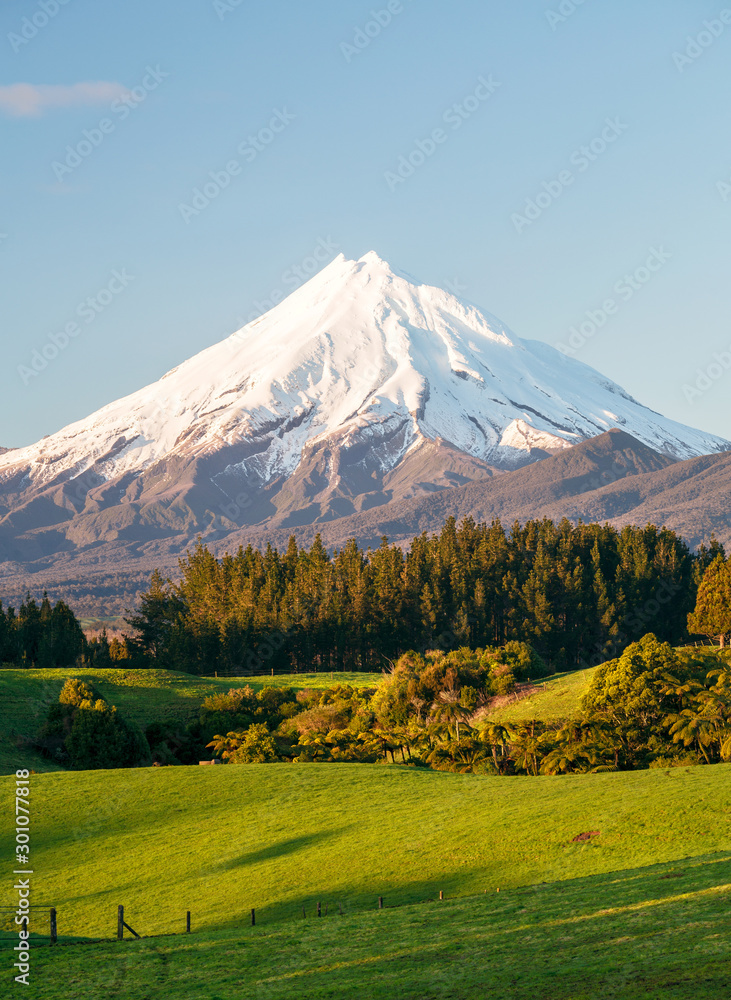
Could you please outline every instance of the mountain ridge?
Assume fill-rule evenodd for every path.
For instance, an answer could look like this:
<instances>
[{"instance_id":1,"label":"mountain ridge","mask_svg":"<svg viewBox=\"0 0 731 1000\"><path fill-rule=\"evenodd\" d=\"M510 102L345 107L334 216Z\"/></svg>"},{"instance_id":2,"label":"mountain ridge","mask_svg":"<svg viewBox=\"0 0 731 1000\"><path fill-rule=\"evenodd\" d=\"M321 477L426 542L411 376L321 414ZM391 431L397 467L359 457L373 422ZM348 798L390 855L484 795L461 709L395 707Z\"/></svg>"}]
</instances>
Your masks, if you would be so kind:
<instances>
[{"instance_id":1,"label":"mountain ridge","mask_svg":"<svg viewBox=\"0 0 731 1000\"><path fill-rule=\"evenodd\" d=\"M278 538L289 532L340 538L349 525L369 533L378 523L431 524L447 509L461 511L475 496L475 511L573 510L581 516L572 480L604 470L605 455L578 449L609 434L626 434L631 440L609 450L631 476L660 473L664 464L724 453L731 444L720 437L685 427L650 410L600 373L538 341L521 340L493 316L398 271L371 252L354 262L341 255L265 315L167 372L161 379L26 447L0 451L0 579L36 572L64 574L69 566L146 565L154 558L169 562L199 536L217 546L247 538ZM564 488L524 471L538 466L558 470L565 455ZM630 510L629 498L620 491L596 501L596 510ZM526 492L522 505L510 497L509 490Z\"/></svg>"},{"instance_id":2,"label":"mountain ridge","mask_svg":"<svg viewBox=\"0 0 731 1000\"><path fill-rule=\"evenodd\" d=\"M515 521L543 518L607 522L619 528L627 524L653 523L678 531L692 548L709 543L713 535L731 551L731 451L677 462L651 450L622 431L613 431L516 471L407 500L394 502L353 515L314 524L241 529L205 541L217 555L250 544L263 550L268 543L283 551L292 535L300 545L310 546L318 533L331 552L353 536L363 548L378 546L384 535L397 544L405 543L418 533L438 531L448 516L489 521L498 517L507 528ZM39 549L33 562L0 562L0 589L5 603L18 603L29 589L36 594L45 588L52 597L69 599L84 615L119 614L132 605L155 567L175 578L179 559L196 541L174 533L166 538L135 544L118 538L95 546L47 555Z\"/></svg>"}]
</instances>

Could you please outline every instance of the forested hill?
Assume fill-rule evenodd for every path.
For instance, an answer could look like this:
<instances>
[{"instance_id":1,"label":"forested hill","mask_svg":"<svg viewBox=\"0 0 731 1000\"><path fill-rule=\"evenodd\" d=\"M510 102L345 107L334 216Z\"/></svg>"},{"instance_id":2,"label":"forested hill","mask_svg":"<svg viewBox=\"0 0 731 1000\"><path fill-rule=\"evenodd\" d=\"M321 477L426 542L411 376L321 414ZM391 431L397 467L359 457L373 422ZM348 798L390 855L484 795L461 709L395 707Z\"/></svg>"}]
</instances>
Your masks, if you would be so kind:
<instances>
[{"instance_id":1,"label":"forested hill","mask_svg":"<svg viewBox=\"0 0 731 1000\"><path fill-rule=\"evenodd\" d=\"M142 596L139 613L130 619L140 651L158 665L200 673L327 669L377 669L406 650L500 645L515 638L530 643L556 668L600 663L649 631L675 644L686 638L687 615L694 608L699 579L721 548L715 544L694 554L676 533L652 526L617 529L607 525L532 520L506 531L498 521L478 525L468 517L459 527L451 517L438 535L415 537L405 551L384 539L379 549L365 552L352 540L331 557L317 537L310 549L299 549L293 537L284 553L269 547L262 553L250 547L217 559L203 544L181 561L181 579L173 584L155 573L149 591Z\"/></svg>"},{"instance_id":2,"label":"forested hill","mask_svg":"<svg viewBox=\"0 0 731 1000\"><path fill-rule=\"evenodd\" d=\"M0 567L5 601L18 607L28 591L46 589L53 600L65 600L84 616L118 616L134 604L157 566L164 576L176 572L178 555L194 545L198 534L217 556L249 544L263 551L268 543L284 552L291 534L300 546L311 547L318 532L330 554L354 537L362 547L377 547L382 536L406 546L415 535L441 531L447 517L472 518L479 523L499 519L505 524L547 518L612 524L619 530L627 524L663 524L682 536L692 549L715 537L728 548L731 544L728 512L731 493L731 451L677 462L647 447L623 431L615 429L520 469L462 485L432 490L424 467L410 470L409 499L392 497L389 502L371 508L364 502L358 512L328 520L324 511L310 507L294 517L283 511L265 523L242 526L216 520L203 527L189 519L182 534L168 521L169 507L165 507L165 537L142 545L125 525L112 526L104 541L96 541L86 550L75 535L74 545L58 547L47 532L31 543L29 563L20 562L18 524L0 542ZM241 494L235 503L246 509L253 497ZM235 514L236 504L226 508Z\"/></svg>"}]
</instances>

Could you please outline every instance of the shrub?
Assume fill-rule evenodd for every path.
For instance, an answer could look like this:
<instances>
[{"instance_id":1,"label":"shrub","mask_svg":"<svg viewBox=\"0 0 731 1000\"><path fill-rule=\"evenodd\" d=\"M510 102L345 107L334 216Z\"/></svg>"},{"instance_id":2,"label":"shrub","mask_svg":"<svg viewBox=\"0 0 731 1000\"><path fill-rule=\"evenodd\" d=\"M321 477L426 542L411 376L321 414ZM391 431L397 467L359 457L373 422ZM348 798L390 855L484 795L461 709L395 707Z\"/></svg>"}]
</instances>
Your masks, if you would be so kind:
<instances>
[{"instance_id":1,"label":"shrub","mask_svg":"<svg viewBox=\"0 0 731 1000\"><path fill-rule=\"evenodd\" d=\"M141 765L150 762L149 744L137 726L122 719L115 708L96 695L92 688L78 678L69 678L65 682L60 694L58 703L50 706L46 720L34 742L42 752L73 769L115 768Z\"/></svg>"},{"instance_id":2,"label":"shrub","mask_svg":"<svg viewBox=\"0 0 731 1000\"><path fill-rule=\"evenodd\" d=\"M64 742L72 769L91 769L139 766L150 761L149 747L145 738L136 725L124 721L118 714L115 708L99 700L92 708L80 708L76 710L70 733Z\"/></svg>"},{"instance_id":3,"label":"shrub","mask_svg":"<svg viewBox=\"0 0 731 1000\"><path fill-rule=\"evenodd\" d=\"M93 689L83 681L77 678L68 678L65 682L59 696L59 704L80 707L85 703L89 705L93 703L96 699Z\"/></svg>"},{"instance_id":4,"label":"shrub","mask_svg":"<svg viewBox=\"0 0 731 1000\"><path fill-rule=\"evenodd\" d=\"M226 737L215 736L208 746L212 746L215 752L220 754L231 763L264 763L282 760L274 738L270 733L267 725L254 723L244 732L229 732Z\"/></svg>"}]
</instances>

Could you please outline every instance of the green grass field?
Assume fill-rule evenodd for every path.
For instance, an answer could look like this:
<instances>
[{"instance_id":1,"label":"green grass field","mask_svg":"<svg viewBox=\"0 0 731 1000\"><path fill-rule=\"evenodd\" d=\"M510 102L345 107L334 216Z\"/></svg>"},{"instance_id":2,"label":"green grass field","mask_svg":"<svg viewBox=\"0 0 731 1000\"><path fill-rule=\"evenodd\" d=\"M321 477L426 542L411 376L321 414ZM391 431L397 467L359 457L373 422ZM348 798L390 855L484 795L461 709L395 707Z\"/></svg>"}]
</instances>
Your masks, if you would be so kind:
<instances>
[{"instance_id":1,"label":"green grass field","mask_svg":"<svg viewBox=\"0 0 731 1000\"><path fill-rule=\"evenodd\" d=\"M116 705L122 716L136 722L143 728L154 721L174 722L183 726L196 715L204 697L248 684L255 689L270 685L304 688L324 688L338 682L355 686L375 686L381 678L380 674L358 673L320 673L249 677L204 678L189 674L162 670L86 669L0 669L0 774L11 774L20 766L42 771L59 770L58 766L35 752L16 748L16 740L19 735L33 735L44 720L50 704L56 702L66 677L77 677L87 681L110 703Z\"/></svg>"},{"instance_id":2,"label":"green grass field","mask_svg":"<svg viewBox=\"0 0 731 1000\"><path fill-rule=\"evenodd\" d=\"M731 765L536 778L462 775L395 765L341 764L282 764L60 772L38 757L43 772L31 776L33 904L58 908L59 945L47 948L47 911L36 910L32 997L138 1000L322 1000L493 1000L723 1000L731 974L728 916L731 895ZM142 725L159 718L183 723L195 714L204 696L244 684L324 687L336 682L373 686L381 675L324 674L250 678L201 678L173 672L1 670L0 675L0 761L9 771L28 764L14 745L13 732L34 732L67 676L84 677L126 716ZM586 671L548 678L545 688L501 711L500 719L562 719L574 714L591 674ZM114 942L118 903L143 941ZM13 920L8 909L0 909L0 943L10 970ZM13 830L2 823L0 855L12 862ZM5 801L12 802L13 778L0 776ZM16 901L8 879L0 897L4 908ZM183 935L186 910L192 911L193 935ZM320 920L315 915L318 900L329 910ZM257 927L250 927L250 908L256 907Z\"/></svg>"},{"instance_id":3,"label":"green grass field","mask_svg":"<svg viewBox=\"0 0 731 1000\"><path fill-rule=\"evenodd\" d=\"M36 952L34 995L41 997L200 998L435 997L568 998L724 996L717 989L730 968L727 920L731 874L731 765L540 778L460 775L395 766L344 764L274 764L38 774L31 779L35 904L57 905L61 946ZM70 946L72 939L114 937L118 903L132 927L145 936L183 931L186 910L191 910L195 935L112 944ZM11 858L10 831L5 828L0 852ZM329 906L328 918L314 917L317 900ZM257 928L246 928L250 907L257 908ZM386 912L374 912L378 895L385 897ZM588 830L600 832L584 842L573 839ZM0 779L7 796L13 779ZM1 902L11 902L9 881ZM448 897L440 911L439 889Z\"/></svg>"},{"instance_id":4,"label":"green grass field","mask_svg":"<svg viewBox=\"0 0 731 1000\"><path fill-rule=\"evenodd\" d=\"M573 1000L720 1000L727 996L731 972L728 914L731 897L731 855L722 852L674 864L658 865L475 896L340 916L331 904L328 915L318 920L314 915L279 925L240 926L232 930L186 935L72 947L40 948L34 953L33 982L25 994L45 1000L106 997L128 1000L318 1000L340 998L367 1000Z\"/></svg>"},{"instance_id":5,"label":"green grass field","mask_svg":"<svg viewBox=\"0 0 731 1000\"><path fill-rule=\"evenodd\" d=\"M58 906L61 934L103 936L113 932L117 904L124 904L135 929L144 934L167 933L180 927L186 910L193 911L198 928L220 929L235 925L253 905L266 925L291 919L319 898L337 899L350 911L368 908L380 894L394 904L415 903L443 891L451 897L623 870L731 849L731 765L540 778L460 775L396 766L345 764L272 764L177 767L37 774L32 777L33 868L42 874L42 902ZM11 857L10 831L5 827L1 856ZM601 831L585 843L572 840L586 831ZM0 781L9 790L11 777Z\"/></svg>"},{"instance_id":6,"label":"green grass field","mask_svg":"<svg viewBox=\"0 0 731 1000\"><path fill-rule=\"evenodd\" d=\"M525 719L539 719L545 721L560 721L578 714L580 700L588 689L597 667L591 667L579 671L556 674L541 682L537 682L539 690L530 695L498 709L491 711L488 716L491 721L514 722Z\"/></svg>"}]
</instances>

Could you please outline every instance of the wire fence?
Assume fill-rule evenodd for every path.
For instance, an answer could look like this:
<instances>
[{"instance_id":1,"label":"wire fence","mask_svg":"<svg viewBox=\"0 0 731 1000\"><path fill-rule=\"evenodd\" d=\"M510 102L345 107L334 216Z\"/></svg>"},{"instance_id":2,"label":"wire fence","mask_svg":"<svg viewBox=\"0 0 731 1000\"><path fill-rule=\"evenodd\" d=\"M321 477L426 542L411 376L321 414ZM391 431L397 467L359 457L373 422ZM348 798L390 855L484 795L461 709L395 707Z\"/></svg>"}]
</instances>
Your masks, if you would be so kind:
<instances>
[{"instance_id":1,"label":"wire fence","mask_svg":"<svg viewBox=\"0 0 731 1000\"><path fill-rule=\"evenodd\" d=\"M116 908L116 934L114 934L114 914L110 911L109 934L79 934L77 920L73 934L63 933L63 909L60 916L56 907L34 903L28 926L34 947L45 942L49 945L98 943L103 941L175 936L194 932L192 911L183 911L175 915L167 915L163 920L157 919L153 928L131 917L136 926L132 927L127 921L123 904ZM287 907L287 917L278 906L276 916L268 906L263 912L254 908L243 911L237 922L241 926L256 926L262 923L279 925L284 921L314 918L319 919L336 916L343 917L376 909L391 908L445 900L444 890L440 890L429 898L392 903L387 907L383 896L373 897L372 905L353 905L351 900L312 900ZM14 921L17 906L0 906L0 948L5 941L17 943L19 926ZM467 898L456 895L455 900Z\"/></svg>"},{"instance_id":2,"label":"wire fence","mask_svg":"<svg viewBox=\"0 0 731 1000\"><path fill-rule=\"evenodd\" d=\"M28 928L33 934L49 938L49 943L57 943L57 909L49 905L39 904L31 904L28 908L31 912ZM24 923L18 924L15 919L19 909L17 905L0 905L0 943L7 941L18 942L18 931L25 928Z\"/></svg>"}]
</instances>

